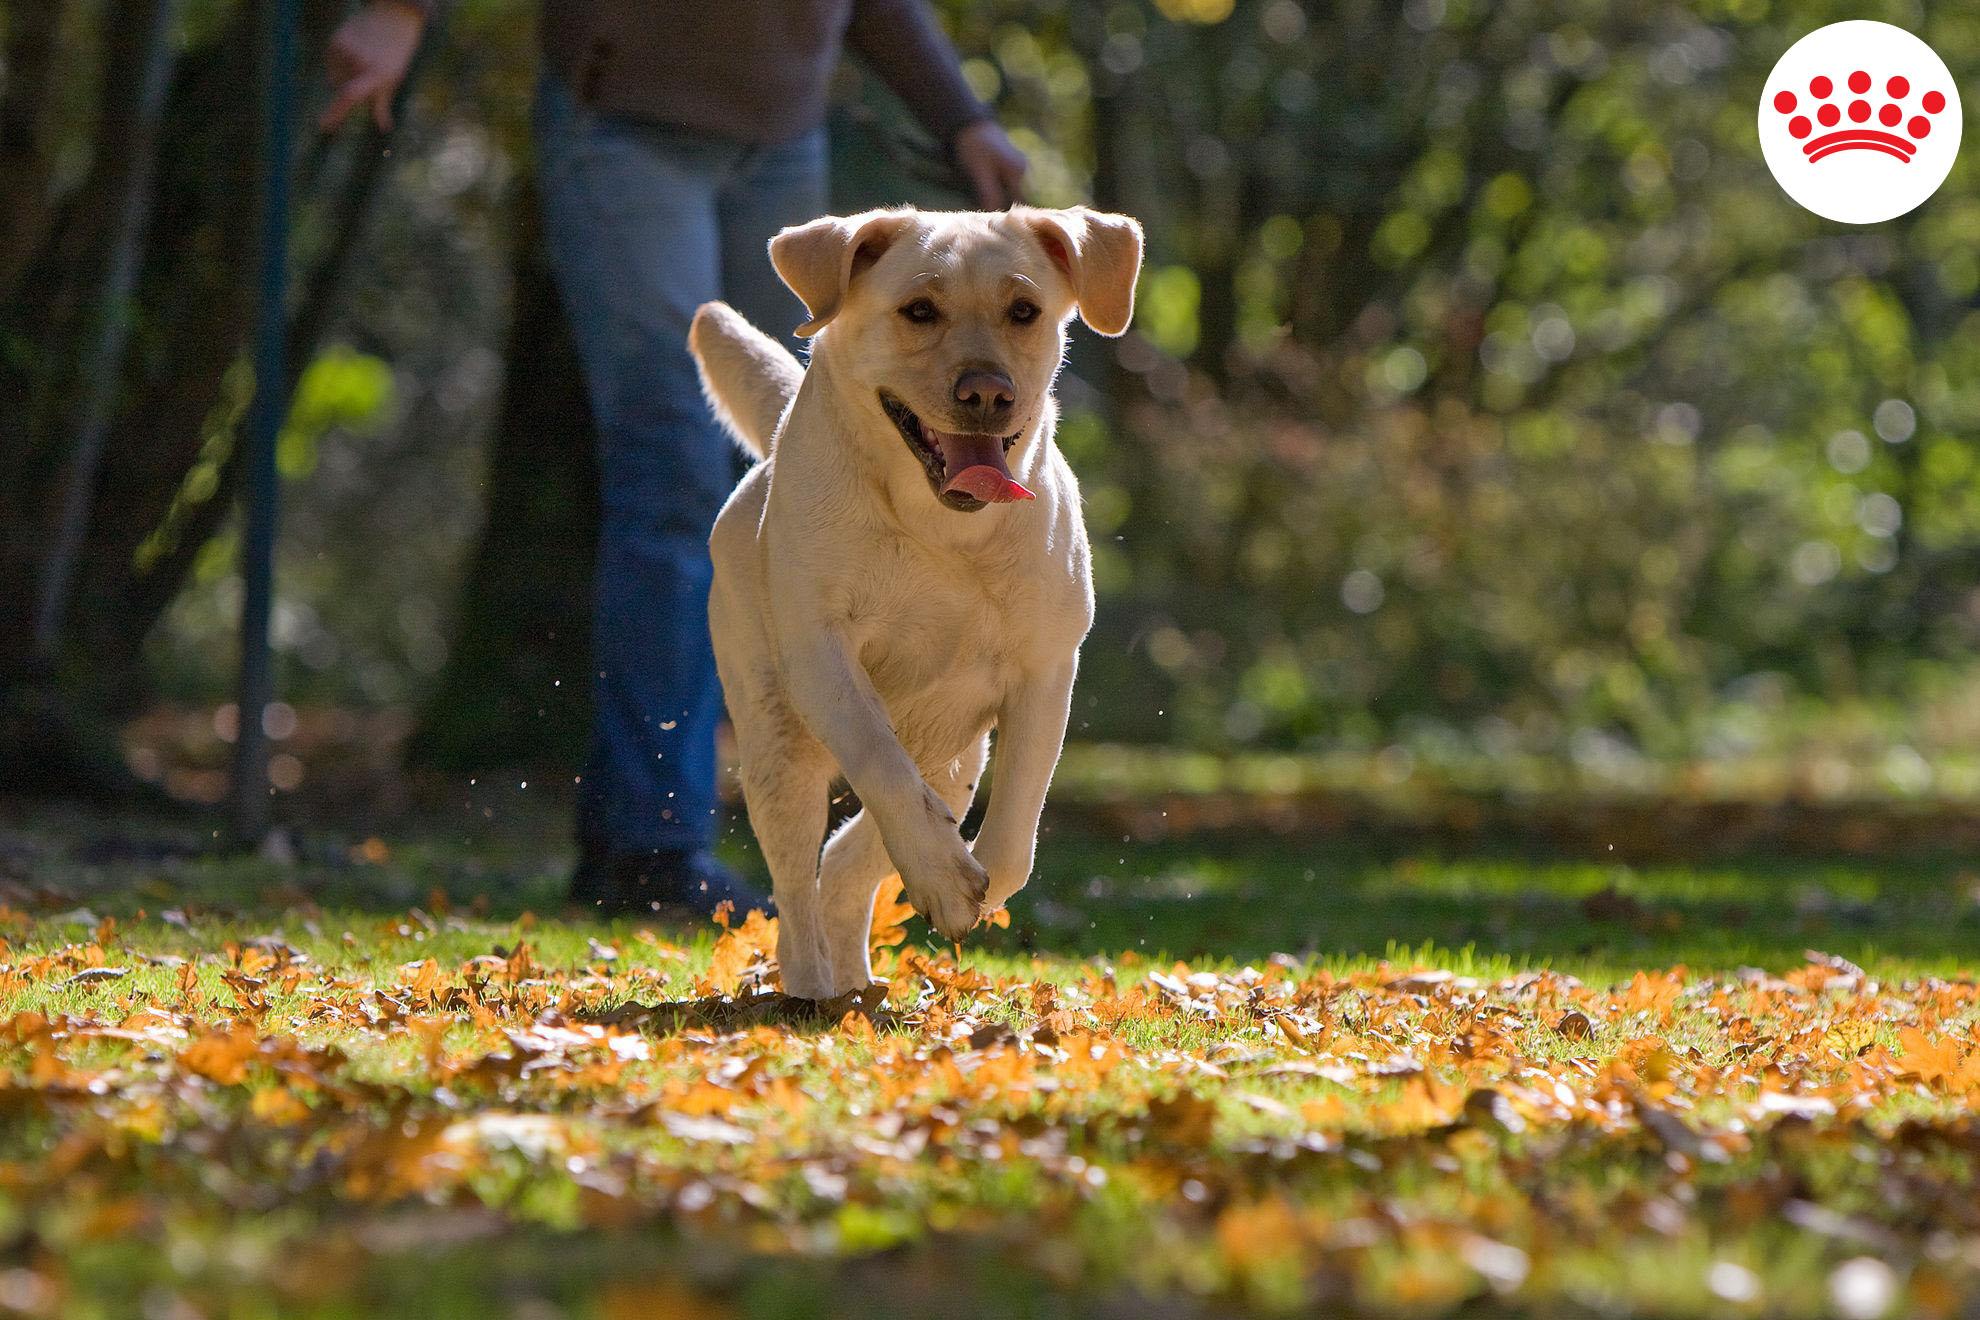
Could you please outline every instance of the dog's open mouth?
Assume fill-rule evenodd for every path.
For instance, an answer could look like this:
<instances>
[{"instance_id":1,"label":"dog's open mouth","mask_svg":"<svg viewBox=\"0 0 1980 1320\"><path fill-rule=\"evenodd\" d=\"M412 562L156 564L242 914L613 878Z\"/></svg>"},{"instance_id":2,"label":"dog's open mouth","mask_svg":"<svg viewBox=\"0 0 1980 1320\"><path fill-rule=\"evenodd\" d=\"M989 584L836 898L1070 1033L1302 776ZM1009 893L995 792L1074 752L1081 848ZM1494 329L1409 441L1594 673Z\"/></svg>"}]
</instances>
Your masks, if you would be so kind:
<instances>
[{"instance_id":1,"label":"dog's open mouth","mask_svg":"<svg viewBox=\"0 0 1980 1320\"><path fill-rule=\"evenodd\" d=\"M945 432L924 425L918 416L898 398L882 390L879 403L921 465L942 504L957 511L974 512L991 503L1006 503L1034 499L1033 493L1013 478L1004 457L1020 436L1017 432L1007 436Z\"/></svg>"}]
</instances>

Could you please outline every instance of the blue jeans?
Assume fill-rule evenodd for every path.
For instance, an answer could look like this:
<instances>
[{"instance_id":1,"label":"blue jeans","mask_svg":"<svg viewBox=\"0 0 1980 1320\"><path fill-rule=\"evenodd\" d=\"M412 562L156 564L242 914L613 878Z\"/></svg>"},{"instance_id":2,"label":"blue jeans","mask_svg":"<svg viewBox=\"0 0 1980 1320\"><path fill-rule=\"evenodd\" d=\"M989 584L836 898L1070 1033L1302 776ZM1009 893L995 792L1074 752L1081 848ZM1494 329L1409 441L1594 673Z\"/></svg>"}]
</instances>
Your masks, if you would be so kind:
<instances>
[{"instance_id":1,"label":"blue jeans","mask_svg":"<svg viewBox=\"0 0 1980 1320\"><path fill-rule=\"evenodd\" d=\"M602 514L594 599L594 723L592 748L580 789L578 832L583 846L611 853L705 847L715 834L716 729L723 705L707 624L710 530L739 473L739 453L708 410L685 339L698 305L722 297L774 335L803 320L803 306L778 282L767 256L767 241L782 227L814 218L825 211L827 159L822 128L784 144L753 146L599 114L581 105L561 81L548 76L538 88L535 127L547 238L596 421Z\"/></svg>"}]
</instances>

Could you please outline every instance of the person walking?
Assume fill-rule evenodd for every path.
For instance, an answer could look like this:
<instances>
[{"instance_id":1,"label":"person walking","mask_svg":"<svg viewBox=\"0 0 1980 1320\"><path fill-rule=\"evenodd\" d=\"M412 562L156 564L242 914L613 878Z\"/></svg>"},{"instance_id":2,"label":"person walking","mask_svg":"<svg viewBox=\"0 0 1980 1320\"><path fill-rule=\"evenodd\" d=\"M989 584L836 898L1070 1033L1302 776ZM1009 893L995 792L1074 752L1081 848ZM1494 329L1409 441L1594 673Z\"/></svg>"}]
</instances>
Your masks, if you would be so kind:
<instances>
[{"instance_id":1,"label":"person walking","mask_svg":"<svg viewBox=\"0 0 1980 1320\"><path fill-rule=\"evenodd\" d=\"M768 905L715 858L717 728L723 705L708 632L709 532L737 477L737 455L704 400L685 336L699 304L721 297L772 334L798 323L803 311L774 275L766 247L777 231L827 212L826 100L842 50L859 56L947 149L982 209L1002 209L1016 200L1027 162L969 88L926 0L545 0L539 23L544 66L532 115L548 246L596 419L602 514L593 602L594 708L591 750L580 781L573 902L608 914L679 908L706 915L725 899L741 910ZM371 0L338 27L327 54L333 95L321 121L326 132L365 106L383 129L438 0Z\"/></svg>"}]
</instances>

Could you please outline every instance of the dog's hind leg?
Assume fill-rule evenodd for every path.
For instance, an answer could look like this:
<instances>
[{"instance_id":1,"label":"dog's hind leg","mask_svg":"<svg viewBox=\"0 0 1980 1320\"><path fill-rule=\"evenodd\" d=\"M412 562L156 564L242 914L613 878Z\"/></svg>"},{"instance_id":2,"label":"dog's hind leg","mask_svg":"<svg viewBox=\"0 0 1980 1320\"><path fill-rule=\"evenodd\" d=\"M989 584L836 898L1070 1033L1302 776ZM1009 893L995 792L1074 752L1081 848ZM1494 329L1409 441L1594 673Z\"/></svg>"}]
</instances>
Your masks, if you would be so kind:
<instances>
[{"instance_id":1,"label":"dog's hind leg","mask_svg":"<svg viewBox=\"0 0 1980 1320\"><path fill-rule=\"evenodd\" d=\"M834 993L819 904L818 862L827 823L831 765L823 747L802 730L793 717L787 721L770 718L738 720L737 733L743 768L742 783L749 819L772 878L779 919L778 956L785 993L802 998L823 999Z\"/></svg>"},{"instance_id":2,"label":"dog's hind leg","mask_svg":"<svg viewBox=\"0 0 1980 1320\"><path fill-rule=\"evenodd\" d=\"M834 993L858 991L872 982L868 945L874 896L880 882L895 869L871 815L863 809L843 823L825 847L819 869L819 893L824 943L832 971Z\"/></svg>"},{"instance_id":3,"label":"dog's hind leg","mask_svg":"<svg viewBox=\"0 0 1980 1320\"><path fill-rule=\"evenodd\" d=\"M825 847L819 870L819 894L825 945L831 962L835 993L842 994L865 988L872 980L869 947L872 912L877 886L896 869L887 853L878 828L864 808L842 825ZM988 757L988 736L976 739L969 750L954 762L923 769L927 782L959 820L967 813Z\"/></svg>"}]
</instances>

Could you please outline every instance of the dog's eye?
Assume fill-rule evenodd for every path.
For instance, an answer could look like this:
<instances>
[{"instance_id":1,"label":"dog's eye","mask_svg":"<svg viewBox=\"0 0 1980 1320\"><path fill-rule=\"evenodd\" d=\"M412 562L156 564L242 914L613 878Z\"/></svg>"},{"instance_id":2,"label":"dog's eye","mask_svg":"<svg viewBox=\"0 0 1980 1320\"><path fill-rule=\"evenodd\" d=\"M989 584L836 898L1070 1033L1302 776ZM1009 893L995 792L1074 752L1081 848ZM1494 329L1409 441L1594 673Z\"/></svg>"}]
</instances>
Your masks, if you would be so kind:
<instances>
[{"instance_id":1,"label":"dog's eye","mask_svg":"<svg viewBox=\"0 0 1980 1320\"><path fill-rule=\"evenodd\" d=\"M928 324L938 319L938 311L933 302L926 298L918 298L899 308L900 315L912 322L920 324Z\"/></svg>"},{"instance_id":2,"label":"dog's eye","mask_svg":"<svg viewBox=\"0 0 1980 1320\"><path fill-rule=\"evenodd\" d=\"M1013 302L1009 310L1009 317L1017 325L1028 325L1035 321L1040 314L1040 308L1034 303L1025 299L1020 299Z\"/></svg>"}]
</instances>

